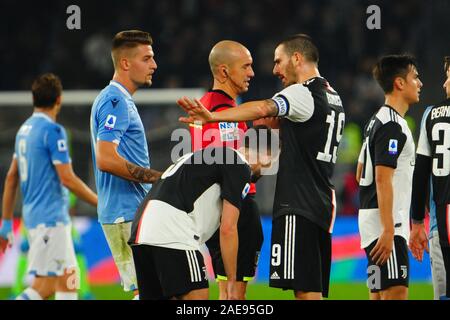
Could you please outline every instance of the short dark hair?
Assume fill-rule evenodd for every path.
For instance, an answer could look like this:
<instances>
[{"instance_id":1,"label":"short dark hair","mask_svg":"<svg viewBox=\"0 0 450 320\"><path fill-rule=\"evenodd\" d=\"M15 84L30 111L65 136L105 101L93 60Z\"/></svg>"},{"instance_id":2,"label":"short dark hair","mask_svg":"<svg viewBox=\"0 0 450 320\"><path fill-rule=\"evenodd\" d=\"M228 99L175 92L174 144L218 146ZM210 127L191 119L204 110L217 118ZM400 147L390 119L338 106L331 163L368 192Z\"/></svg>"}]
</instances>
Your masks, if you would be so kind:
<instances>
[{"instance_id":1,"label":"short dark hair","mask_svg":"<svg viewBox=\"0 0 450 320\"><path fill-rule=\"evenodd\" d=\"M59 77L52 73L47 73L38 77L34 80L31 88L32 92L33 100L33 106L41 108L51 108L55 105L57 98L61 96L63 88Z\"/></svg>"},{"instance_id":2,"label":"short dark hair","mask_svg":"<svg viewBox=\"0 0 450 320\"><path fill-rule=\"evenodd\" d=\"M142 31L138 30L128 30L119 32L115 35L112 41L112 56L114 67L116 62L115 52L120 49L131 49L136 47L139 45L152 45L153 41L151 35L147 32Z\"/></svg>"},{"instance_id":3,"label":"short dark hair","mask_svg":"<svg viewBox=\"0 0 450 320\"><path fill-rule=\"evenodd\" d=\"M313 42L311 37L306 34L296 34L286 38L277 45L283 45L286 53L291 56L296 52L300 53L305 57L307 61L312 62L317 64L319 61L319 53L318 49Z\"/></svg>"},{"instance_id":4,"label":"short dark hair","mask_svg":"<svg viewBox=\"0 0 450 320\"><path fill-rule=\"evenodd\" d=\"M394 88L394 82L395 78L400 77L405 79L410 70L411 66L417 67L417 63L414 56L407 54L403 54L399 55L387 55L380 58L375 66L373 70L373 76L378 83L386 94L391 93Z\"/></svg>"},{"instance_id":5,"label":"short dark hair","mask_svg":"<svg viewBox=\"0 0 450 320\"><path fill-rule=\"evenodd\" d=\"M449 70L450 64L450 56L445 56L444 59L444 72L447 72L448 68Z\"/></svg>"},{"instance_id":6,"label":"short dark hair","mask_svg":"<svg viewBox=\"0 0 450 320\"><path fill-rule=\"evenodd\" d=\"M141 44L148 45L152 45L153 41L152 38L148 32L137 30L125 30L127 31L122 31L116 34L113 39L112 44L112 50L124 47L129 48L133 48Z\"/></svg>"}]
</instances>

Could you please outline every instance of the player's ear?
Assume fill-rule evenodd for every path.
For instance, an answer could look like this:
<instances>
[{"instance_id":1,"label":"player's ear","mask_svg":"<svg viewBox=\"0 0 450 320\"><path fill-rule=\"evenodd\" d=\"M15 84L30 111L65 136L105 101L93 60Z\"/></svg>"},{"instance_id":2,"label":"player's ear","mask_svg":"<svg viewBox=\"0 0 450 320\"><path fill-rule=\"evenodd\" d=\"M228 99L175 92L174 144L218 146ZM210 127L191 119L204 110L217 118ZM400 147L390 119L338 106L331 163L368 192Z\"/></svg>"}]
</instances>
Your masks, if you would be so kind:
<instances>
[{"instance_id":1,"label":"player's ear","mask_svg":"<svg viewBox=\"0 0 450 320\"><path fill-rule=\"evenodd\" d=\"M221 65L221 69L222 75L223 77L228 78L229 74L228 75L228 70L227 66L223 65L222 67Z\"/></svg>"},{"instance_id":2,"label":"player's ear","mask_svg":"<svg viewBox=\"0 0 450 320\"><path fill-rule=\"evenodd\" d=\"M128 59L126 58L128 57L122 56L124 57L120 57L119 61L120 67L122 70L127 71L130 69L130 63Z\"/></svg>"},{"instance_id":3,"label":"player's ear","mask_svg":"<svg viewBox=\"0 0 450 320\"><path fill-rule=\"evenodd\" d=\"M303 64L304 59L303 55L299 52L294 52L292 56L291 57L292 61L294 64L295 65L299 65Z\"/></svg>"},{"instance_id":4,"label":"player's ear","mask_svg":"<svg viewBox=\"0 0 450 320\"><path fill-rule=\"evenodd\" d=\"M399 76L394 79L393 88L398 90L402 90L405 84L405 79L402 77Z\"/></svg>"},{"instance_id":5,"label":"player's ear","mask_svg":"<svg viewBox=\"0 0 450 320\"><path fill-rule=\"evenodd\" d=\"M56 100L55 104L57 105L61 105L62 103L62 95L61 95L57 97Z\"/></svg>"}]
</instances>

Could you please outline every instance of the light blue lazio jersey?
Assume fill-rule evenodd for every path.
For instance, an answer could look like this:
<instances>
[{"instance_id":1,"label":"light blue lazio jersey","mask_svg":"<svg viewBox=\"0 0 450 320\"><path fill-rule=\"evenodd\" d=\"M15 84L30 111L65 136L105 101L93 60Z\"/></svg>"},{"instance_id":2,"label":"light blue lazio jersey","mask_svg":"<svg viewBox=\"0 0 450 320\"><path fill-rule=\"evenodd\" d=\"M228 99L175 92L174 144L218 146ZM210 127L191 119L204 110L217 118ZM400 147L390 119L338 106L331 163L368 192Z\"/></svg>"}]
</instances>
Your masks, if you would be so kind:
<instances>
[{"instance_id":1,"label":"light blue lazio jersey","mask_svg":"<svg viewBox=\"0 0 450 320\"><path fill-rule=\"evenodd\" d=\"M114 143L118 145L118 153L128 161L139 166L149 168L150 163L145 131L137 109L129 92L119 82L111 81L109 85L103 89L94 101L91 112L91 141L93 161L98 197L98 205L97 210L100 223L105 224L118 223L133 220L136 211L140 203L151 188L151 184L144 184L130 181L97 169L95 152L96 152L95 144L100 140Z\"/></svg>"},{"instance_id":2,"label":"light blue lazio jersey","mask_svg":"<svg viewBox=\"0 0 450 320\"><path fill-rule=\"evenodd\" d=\"M29 118L28 118L20 128L16 136L14 157L16 158L19 169L19 178L23 201L23 219L26 227L29 229L35 228L41 224L48 226L54 226L58 223L68 224L70 220L68 212L68 191L61 183L54 165L61 164L70 163L70 157L68 151L66 132L62 126L54 122L50 117L43 113L36 112Z\"/></svg>"}]
</instances>

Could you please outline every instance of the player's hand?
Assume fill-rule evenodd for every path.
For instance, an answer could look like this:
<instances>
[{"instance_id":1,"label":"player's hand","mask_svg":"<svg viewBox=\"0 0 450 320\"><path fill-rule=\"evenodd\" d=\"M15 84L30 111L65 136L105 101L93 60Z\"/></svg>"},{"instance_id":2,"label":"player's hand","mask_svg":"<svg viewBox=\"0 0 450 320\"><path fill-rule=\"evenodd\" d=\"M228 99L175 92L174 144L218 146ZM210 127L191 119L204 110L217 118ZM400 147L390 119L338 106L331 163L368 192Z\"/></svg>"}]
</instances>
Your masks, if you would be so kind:
<instances>
[{"instance_id":1,"label":"player's hand","mask_svg":"<svg viewBox=\"0 0 450 320\"><path fill-rule=\"evenodd\" d=\"M208 122L213 119L212 113L205 108L201 102L197 99L192 100L186 97L183 97L177 100L177 104L187 113L188 113L189 117L180 117L178 121L185 123L189 123L204 124Z\"/></svg>"},{"instance_id":2,"label":"player's hand","mask_svg":"<svg viewBox=\"0 0 450 320\"><path fill-rule=\"evenodd\" d=\"M12 221L13 220L7 219L3 219L2 222L0 229L0 252L4 252L5 251L7 247L11 247L13 242Z\"/></svg>"},{"instance_id":3,"label":"player's hand","mask_svg":"<svg viewBox=\"0 0 450 320\"><path fill-rule=\"evenodd\" d=\"M424 250L429 252L428 244L428 240L424 224L419 224L413 223L412 226L409 242L409 247L412 254L416 260L422 263Z\"/></svg>"},{"instance_id":4,"label":"player's hand","mask_svg":"<svg viewBox=\"0 0 450 320\"><path fill-rule=\"evenodd\" d=\"M393 249L394 241L394 232L389 232L383 231L376 244L374 248L371 250L370 255L372 259L377 265L381 266L385 264L389 258Z\"/></svg>"},{"instance_id":5,"label":"player's hand","mask_svg":"<svg viewBox=\"0 0 450 320\"><path fill-rule=\"evenodd\" d=\"M235 280L231 281L232 280L228 280L227 283L227 300L239 300L239 295L237 290L238 290Z\"/></svg>"}]
</instances>

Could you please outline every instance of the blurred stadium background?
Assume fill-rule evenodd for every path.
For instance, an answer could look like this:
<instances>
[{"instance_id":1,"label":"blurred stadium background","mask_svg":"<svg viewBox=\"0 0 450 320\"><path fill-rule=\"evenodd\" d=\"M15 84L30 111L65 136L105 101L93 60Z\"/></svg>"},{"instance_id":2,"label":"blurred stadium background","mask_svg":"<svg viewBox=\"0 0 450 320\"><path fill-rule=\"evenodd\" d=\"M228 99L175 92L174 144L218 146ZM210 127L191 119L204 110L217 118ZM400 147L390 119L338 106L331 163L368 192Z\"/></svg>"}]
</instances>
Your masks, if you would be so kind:
<instances>
[{"instance_id":1,"label":"blurred stadium background","mask_svg":"<svg viewBox=\"0 0 450 320\"><path fill-rule=\"evenodd\" d=\"M371 69L378 56L389 53L411 52L418 58L420 77L424 83L420 103L410 110L408 120L417 138L418 126L424 107L443 98L442 56L450 54L450 44L448 40L450 0L411 0L381 1L351 0L254 1L206 0L152 1L53 1L47 0L24 2L1 0L0 7L2 18L0 59L2 66L0 77L0 181L4 181L13 150L15 134L21 123L32 113L30 89L32 79L42 72L54 72L61 77L65 92L65 102L58 121L70 131L72 156L75 172L95 189L89 140L89 121L90 107L94 97L109 82L113 71L110 56L110 42L115 32L136 28L151 32L158 66L151 89L141 89L138 105L147 134L152 167L162 170L170 164L170 150L177 141L169 141L172 130L183 126L176 121L181 113L174 101L184 93L179 90L190 89L189 96L198 97L212 85L207 59L210 49L218 40L229 39L240 41L252 51L256 76L251 82L249 93L241 97L242 101L270 97L281 88L278 79L272 75L273 53L277 41L290 34L302 32L312 35L320 51L320 71L341 95L346 111L346 125L335 174L339 216L336 222L333 244L331 299L366 299L368 295L364 284L366 264L363 251L359 249L357 222L358 195L354 175L355 164L361 143L361 130L364 123L383 102L383 94L371 77ZM80 249L85 255L89 271L88 276L96 299L127 298L118 285L118 275L96 217L95 210L81 202L73 202L74 223L80 235ZM257 196L264 224L265 239L255 282L249 287L249 299L277 299L292 298L289 293L267 289L271 212L275 177L264 177L258 184ZM411 299L432 299L429 262L427 257L421 265L411 258ZM6 298L16 273L16 264L21 245L17 242L6 255L0 255L0 299ZM81 8L81 30L68 30L66 26L66 8L74 3ZM381 10L381 30L369 30L366 25L368 5L377 4ZM20 205L15 213L20 216Z\"/></svg>"}]
</instances>

